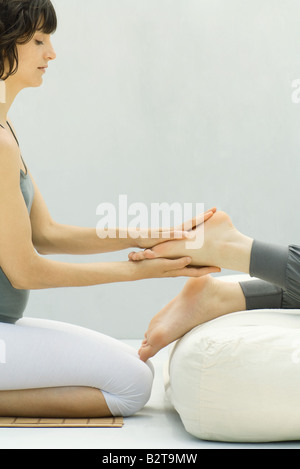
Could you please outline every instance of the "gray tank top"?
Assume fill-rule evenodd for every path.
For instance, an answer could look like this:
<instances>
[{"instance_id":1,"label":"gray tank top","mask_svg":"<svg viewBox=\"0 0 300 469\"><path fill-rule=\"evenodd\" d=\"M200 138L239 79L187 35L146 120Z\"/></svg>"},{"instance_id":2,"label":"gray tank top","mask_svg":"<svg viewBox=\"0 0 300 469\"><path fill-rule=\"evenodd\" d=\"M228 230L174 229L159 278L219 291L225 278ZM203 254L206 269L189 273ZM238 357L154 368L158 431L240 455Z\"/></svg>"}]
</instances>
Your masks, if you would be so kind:
<instances>
[{"instance_id":1,"label":"gray tank top","mask_svg":"<svg viewBox=\"0 0 300 469\"><path fill-rule=\"evenodd\" d=\"M2 322L14 324L18 319L22 318L28 302L30 292L26 290L18 290L13 287L0 266L0 322ZM26 173L22 170L20 170L20 187L29 213L30 213L34 196L34 187L26 166L21 155L22 160L26 169ZM7 123L19 146L18 141L8 122Z\"/></svg>"}]
</instances>

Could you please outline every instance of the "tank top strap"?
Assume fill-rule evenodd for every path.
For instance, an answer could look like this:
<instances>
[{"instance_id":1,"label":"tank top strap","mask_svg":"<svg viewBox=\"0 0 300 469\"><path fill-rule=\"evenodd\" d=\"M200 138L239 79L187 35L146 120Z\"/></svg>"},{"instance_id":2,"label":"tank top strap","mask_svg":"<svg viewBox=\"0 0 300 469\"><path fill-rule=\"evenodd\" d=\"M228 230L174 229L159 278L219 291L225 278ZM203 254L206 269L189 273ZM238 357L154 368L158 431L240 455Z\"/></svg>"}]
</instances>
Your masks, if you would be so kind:
<instances>
[{"instance_id":1,"label":"tank top strap","mask_svg":"<svg viewBox=\"0 0 300 469\"><path fill-rule=\"evenodd\" d=\"M7 122L7 123L16 141L19 147L19 143L17 138L10 125L8 121Z\"/></svg>"},{"instance_id":2,"label":"tank top strap","mask_svg":"<svg viewBox=\"0 0 300 469\"><path fill-rule=\"evenodd\" d=\"M17 138L10 125L8 121L7 122L7 123L11 131L11 132L15 139L19 147L19 143ZM4 129L5 129L3 125L1 123L0 126L1 127Z\"/></svg>"},{"instance_id":3,"label":"tank top strap","mask_svg":"<svg viewBox=\"0 0 300 469\"><path fill-rule=\"evenodd\" d=\"M11 132L15 139L17 143L19 148L20 148L20 146L17 138L15 134L8 121L7 122L7 123L11 131ZM20 154L20 156L26 171L26 175L28 174L28 170L26 165L23 159L22 154ZM0 125L3 129L5 129L1 124Z\"/></svg>"}]
</instances>

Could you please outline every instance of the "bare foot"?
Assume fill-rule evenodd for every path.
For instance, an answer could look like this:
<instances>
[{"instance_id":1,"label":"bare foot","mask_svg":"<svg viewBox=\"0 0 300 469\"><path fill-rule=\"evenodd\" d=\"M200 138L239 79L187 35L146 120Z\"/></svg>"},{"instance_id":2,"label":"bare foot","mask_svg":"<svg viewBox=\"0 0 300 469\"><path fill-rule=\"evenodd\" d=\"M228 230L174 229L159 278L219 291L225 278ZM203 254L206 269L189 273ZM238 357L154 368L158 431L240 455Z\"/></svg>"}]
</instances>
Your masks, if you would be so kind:
<instances>
[{"instance_id":1,"label":"bare foot","mask_svg":"<svg viewBox=\"0 0 300 469\"><path fill-rule=\"evenodd\" d=\"M139 253L131 254L131 258L134 262L145 258L165 258L174 259L188 256L192 258L191 265L198 266L216 266L226 269L249 273L251 251L253 240L245 236L238 231L233 224L229 216L224 212L218 212L203 225L204 233L203 243L199 246L199 243L182 240L168 241L153 248L143 253Z\"/></svg>"},{"instance_id":2,"label":"bare foot","mask_svg":"<svg viewBox=\"0 0 300 469\"><path fill-rule=\"evenodd\" d=\"M238 283L227 283L207 275L207 276L195 279L190 279L177 297L176 297L155 316L152 320L145 335L145 338L139 351L140 358L145 362L163 348L182 337L188 332L197 326L216 318L222 315L237 311L242 311L246 308L245 299L241 288Z\"/></svg>"}]
</instances>

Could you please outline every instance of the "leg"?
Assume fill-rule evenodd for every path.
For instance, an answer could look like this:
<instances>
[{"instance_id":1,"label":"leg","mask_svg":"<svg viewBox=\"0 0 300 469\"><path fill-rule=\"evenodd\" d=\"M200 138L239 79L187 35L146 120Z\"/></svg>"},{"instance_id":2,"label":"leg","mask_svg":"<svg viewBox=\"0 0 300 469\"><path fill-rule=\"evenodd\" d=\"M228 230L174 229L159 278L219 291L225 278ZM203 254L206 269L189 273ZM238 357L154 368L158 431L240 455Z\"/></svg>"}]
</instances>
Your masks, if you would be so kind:
<instances>
[{"instance_id":1,"label":"leg","mask_svg":"<svg viewBox=\"0 0 300 469\"><path fill-rule=\"evenodd\" d=\"M250 274L267 280L256 280L238 283L230 283L208 276L197 279L190 279L180 294L156 315L151 322L139 353L142 360L147 360L165 346L181 337L190 330L199 325L223 315L246 310L272 308L300 308L300 293L298 293L300 282L300 248L295 246L287 248L254 241L250 252L248 269Z\"/></svg>"},{"instance_id":2,"label":"leg","mask_svg":"<svg viewBox=\"0 0 300 469\"><path fill-rule=\"evenodd\" d=\"M146 360L168 344L178 339L190 330L195 327L223 315L239 311L259 309L291 309L300 308L300 247L296 246L282 247L254 241L250 254L249 272L251 276L263 279L236 283L230 283L208 276L196 279L190 279L180 294L173 300L154 317L150 324L140 351L141 359Z\"/></svg>"},{"instance_id":3,"label":"leg","mask_svg":"<svg viewBox=\"0 0 300 469\"><path fill-rule=\"evenodd\" d=\"M139 351L140 357L143 361L146 361L164 347L183 336L192 329L204 323L217 318L217 317L246 309L246 304L245 297L239 283L228 283L209 276L205 276L200 278L190 279L180 293L152 319L145 335L145 338Z\"/></svg>"},{"instance_id":4,"label":"leg","mask_svg":"<svg viewBox=\"0 0 300 469\"><path fill-rule=\"evenodd\" d=\"M204 226L205 232L205 239L202 247L198 247L194 249L187 248L187 241L169 241L158 245L153 248L144 252L130 254L130 259L134 261L142 260L146 258L176 258L188 256L192 258L191 265L198 266L215 266L221 268L242 272L261 279L285 289L288 287L288 282L287 273L289 272L291 286L293 282L295 276L300 282L300 276L299 269L300 259L299 246L284 247L262 242L249 238L238 231L234 226L229 216L223 212L217 212L214 216L207 221ZM294 287L293 293L297 293Z\"/></svg>"},{"instance_id":5,"label":"leg","mask_svg":"<svg viewBox=\"0 0 300 469\"><path fill-rule=\"evenodd\" d=\"M203 265L215 265L247 273L254 277L261 279L239 284L229 284L213 278L191 279L181 293L152 320L139 353L143 361L154 355L158 350L181 337L194 327L219 316L247 309L281 308L290 309L300 308L300 246L282 247L252 240L240 234L233 226L227 214L219 213L214 220L210 219L207 223L205 232L207 240L199 251L191 254L194 260L194 264ZM172 241L154 248L159 257L166 256L176 256L179 251L181 256L184 251L185 242L179 241Z\"/></svg>"},{"instance_id":6,"label":"leg","mask_svg":"<svg viewBox=\"0 0 300 469\"><path fill-rule=\"evenodd\" d=\"M145 339L139 351L140 356L142 360L146 360L153 356L161 349L181 337L194 328L204 323L225 315L237 312L251 309L278 308L282 307L283 292L280 288L266 282L258 280L248 281L240 283L236 282L228 282L209 276L198 278L188 280L182 291L152 319L145 335Z\"/></svg>"},{"instance_id":7,"label":"leg","mask_svg":"<svg viewBox=\"0 0 300 469\"><path fill-rule=\"evenodd\" d=\"M3 417L10 417L47 418L97 418L108 417L112 415L101 392L97 389L84 387L65 387L61 388L35 389L9 391L0 391L0 415Z\"/></svg>"},{"instance_id":8,"label":"leg","mask_svg":"<svg viewBox=\"0 0 300 469\"><path fill-rule=\"evenodd\" d=\"M6 415L19 411L21 415L40 417L77 417L81 416L98 417L110 415L119 416L131 415L141 409L149 399L153 380L153 374L150 364L145 364L140 361L136 351L116 340L99 333L75 326L51 321L22 319L16 325L0 324L0 337L6 348L6 363L1 365L0 410Z\"/></svg>"}]
</instances>

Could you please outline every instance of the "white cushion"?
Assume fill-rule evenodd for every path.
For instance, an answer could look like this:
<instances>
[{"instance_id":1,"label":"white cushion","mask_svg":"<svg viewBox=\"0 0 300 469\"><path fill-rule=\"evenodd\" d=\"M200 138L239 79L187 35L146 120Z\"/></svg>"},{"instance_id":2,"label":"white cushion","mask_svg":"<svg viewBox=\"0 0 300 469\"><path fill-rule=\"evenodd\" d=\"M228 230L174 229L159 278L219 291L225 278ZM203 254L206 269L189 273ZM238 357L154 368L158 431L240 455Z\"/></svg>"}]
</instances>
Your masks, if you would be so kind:
<instances>
[{"instance_id":1,"label":"white cushion","mask_svg":"<svg viewBox=\"0 0 300 469\"><path fill-rule=\"evenodd\" d=\"M262 442L296 440L300 438L300 310L258 310L235 313L221 317L194 329L171 347L171 354L167 365L166 392L172 404L179 414L187 432L203 440L235 442Z\"/></svg>"}]
</instances>

